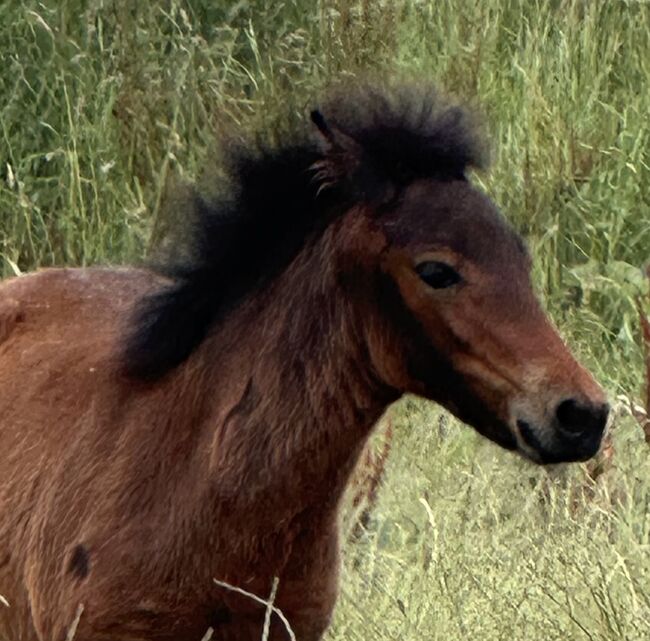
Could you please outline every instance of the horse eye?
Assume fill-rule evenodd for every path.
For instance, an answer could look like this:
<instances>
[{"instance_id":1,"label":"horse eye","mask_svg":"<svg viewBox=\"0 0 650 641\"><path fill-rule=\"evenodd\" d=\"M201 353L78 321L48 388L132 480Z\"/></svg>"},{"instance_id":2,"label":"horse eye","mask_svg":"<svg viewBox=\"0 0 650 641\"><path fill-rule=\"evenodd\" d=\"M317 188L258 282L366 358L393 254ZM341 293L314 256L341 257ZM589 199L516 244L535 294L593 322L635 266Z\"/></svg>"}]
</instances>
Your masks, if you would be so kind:
<instances>
[{"instance_id":1,"label":"horse eye","mask_svg":"<svg viewBox=\"0 0 650 641\"><path fill-rule=\"evenodd\" d=\"M440 289L447 288L460 282L462 278L455 269L445 263L437 261L425 261L416 266L416 270L421 279L434 289Z\"/></svg>"}]
</instances>

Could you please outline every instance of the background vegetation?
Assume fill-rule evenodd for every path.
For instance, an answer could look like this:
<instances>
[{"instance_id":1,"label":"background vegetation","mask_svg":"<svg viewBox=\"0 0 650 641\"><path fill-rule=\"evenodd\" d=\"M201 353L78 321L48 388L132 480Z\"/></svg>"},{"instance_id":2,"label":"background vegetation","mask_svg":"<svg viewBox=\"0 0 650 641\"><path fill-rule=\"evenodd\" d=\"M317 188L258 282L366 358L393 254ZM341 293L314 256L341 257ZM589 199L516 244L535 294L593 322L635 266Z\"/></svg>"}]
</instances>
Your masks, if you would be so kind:
<instances>
[{"instance_id":1,"label":"background vegetation","mask_svg":"<svg viewBox=\"0 0 650 641\"><path fill-rule=\"evenodd\" d=\"M342 597L329 640L373 639L634 640L650 639L650 451L628 408L639 401L644 378L636 301L648 291L641 270L650 255L650 3L620 0L212 0L161 0L153 3L122 0L3 0L0 6L0 272L5 277L43 265L139 262L162 229L186 183L201 179L208 189L218 175L216 138L224 125L261 126L280 110L302 115L320 88L335 78L376 73L423 76L482 111L493 146L493 170L476 177L528 239L535 258L535 279L550 311L573 347L608 389L615 404L614 466L593 482L583 465L545 471L498 450L430 405L408 398L390 412L396 435L383 489L367 529L346 547Z\"/></svg>"}]
</instances>

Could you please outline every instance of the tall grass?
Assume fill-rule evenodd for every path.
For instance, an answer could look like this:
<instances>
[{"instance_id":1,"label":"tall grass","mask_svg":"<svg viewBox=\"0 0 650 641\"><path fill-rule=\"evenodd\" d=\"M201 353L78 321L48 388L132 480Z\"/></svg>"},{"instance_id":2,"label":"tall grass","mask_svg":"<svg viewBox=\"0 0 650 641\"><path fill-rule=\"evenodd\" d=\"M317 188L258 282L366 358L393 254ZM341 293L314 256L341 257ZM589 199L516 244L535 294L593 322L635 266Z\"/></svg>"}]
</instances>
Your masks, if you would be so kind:
<instances>
[{"instance_id":1,"label":"tall grass","mask_svg":"<svg viewBox=\"0 0 650 641\"><path fill-rule=\"evenodd\" d=\"M492 172L475 176L529 241L535 260L534 277L552 315L574 348L617 399L615 467L591 486L581 465L546 473L484 442L429 405L409 399L393 410L398 442L373 521L363 539L347 548L343 593L330 639L645 639L650 637L650 465L642 434L624 408L641 396L643 366L635 301L648 291L640 270L650 255L650 4L644 2L567 0L299 0L219 2L204 0L167 0L149 3L124 0L3 1L0 7L0 274L5 276L47 265L141 261L175 209L174 194L195 179L211 190L218 179L216 137L225 126L262 127L280 111L299 118L322 86L343 75L389 74L430 78L454 96L480 108L494 146Z\"/></svg>"}]
</instances>

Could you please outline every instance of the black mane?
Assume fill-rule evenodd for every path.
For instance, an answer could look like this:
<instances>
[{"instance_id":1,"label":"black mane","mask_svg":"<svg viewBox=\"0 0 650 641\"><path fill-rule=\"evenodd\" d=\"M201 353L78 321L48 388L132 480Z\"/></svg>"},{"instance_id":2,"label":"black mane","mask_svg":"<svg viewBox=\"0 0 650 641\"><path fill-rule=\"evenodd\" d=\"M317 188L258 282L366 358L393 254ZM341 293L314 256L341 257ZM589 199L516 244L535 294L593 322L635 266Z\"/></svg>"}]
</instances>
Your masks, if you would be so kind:
<instances>
[{"instance_id":1,"label":"black mane","mask_svg":"<svg viewBox=\"0 0 650 641\"><path fill-rule=\"evenodd\" d=\"M201 342L214 324L246 295L274 277L333 220L356 202L367 201L379 206L383 198L393 197L416 178L463 179L467 167L482 165L482 147L463 108L442 106L435 91L356 89L332 93L320 110L311 113L315 127L302 122L282 145L237 145L225 151L226 194L213 204L196 197L191 259L158 268L173 279L170 285L138 302L125 352L125 371L133 377L155 380L183 362Z\"/></svg>"}]
</instances>

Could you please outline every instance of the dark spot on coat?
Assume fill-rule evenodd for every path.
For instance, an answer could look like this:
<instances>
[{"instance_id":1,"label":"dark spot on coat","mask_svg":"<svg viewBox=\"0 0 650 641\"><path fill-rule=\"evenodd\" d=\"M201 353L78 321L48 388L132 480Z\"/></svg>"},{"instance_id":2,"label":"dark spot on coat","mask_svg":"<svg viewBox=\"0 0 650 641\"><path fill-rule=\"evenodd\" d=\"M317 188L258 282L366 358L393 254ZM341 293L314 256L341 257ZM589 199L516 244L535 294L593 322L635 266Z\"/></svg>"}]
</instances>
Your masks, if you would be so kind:
<instances>
[{"instance_id":1,"label":"dark spot on coat","mask_svg":"<svg viewBox=\"0 0 650 641\"><path fill-rule=\"evenodd\" d=\"M90 569L90 556L88 551L83 545L79 544L74 549L72 553L68 567L68 571L74 576L80 579L84 579L88 576Z\"/></svg>"}]
</instances>

